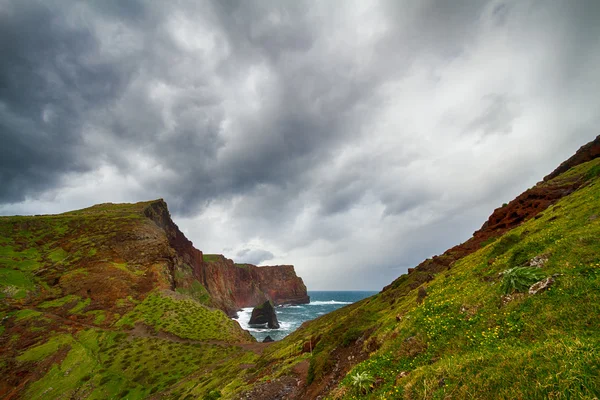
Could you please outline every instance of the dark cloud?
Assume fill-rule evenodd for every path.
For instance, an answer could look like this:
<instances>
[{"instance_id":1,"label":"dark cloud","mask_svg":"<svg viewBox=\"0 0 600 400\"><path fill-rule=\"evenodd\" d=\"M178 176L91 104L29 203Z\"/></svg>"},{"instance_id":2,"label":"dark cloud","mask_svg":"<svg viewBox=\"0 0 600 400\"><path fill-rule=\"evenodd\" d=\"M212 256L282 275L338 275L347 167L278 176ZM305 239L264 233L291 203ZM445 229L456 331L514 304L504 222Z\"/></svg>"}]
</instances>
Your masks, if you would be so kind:
<instances>
[{"instance_id":1,"label":"dark cloud","mask_svg":"<svg viewBox=\"0 0 600 400\"><path fill-rule=\"evenodd\" d=\"M0 150L0 202L15 202L23 200L26 195L35 195L54 186L62 175L68 172L83 172L92 167L85 156L91 149L85 149L82 132L87 114L92 108L101 107L116 96L121 84L120 77L111 65L92 57L98 46L95 36L83 26L71 26L61 23L61 10L30 2L5 3L0 10L0 113L0 131L2 143Z\"/></svg>"},{"instance_id":2,"label":"dark cloud","mask_svg":"<svg viewBox=\"0 0 600 400\"><path fill-rule=\"evenodd\" d=\"M322 277L307 280L309 287L372 288L383 286L400 272L392 267L416 264L423 258L467 238L495 207L534 183L586 141L596 136L600 117L598 66L600 59L600 6L594 0L540 5L533 1L395 1L330 3L297 1L182 1L174 3L134 1L58 2L0 0L0 214L62 211L103 201L131 201L164 197L181 226L200 249L210 252L226 251L247 262L295 263L301 273Z\"/></svg>"}]
</instances>

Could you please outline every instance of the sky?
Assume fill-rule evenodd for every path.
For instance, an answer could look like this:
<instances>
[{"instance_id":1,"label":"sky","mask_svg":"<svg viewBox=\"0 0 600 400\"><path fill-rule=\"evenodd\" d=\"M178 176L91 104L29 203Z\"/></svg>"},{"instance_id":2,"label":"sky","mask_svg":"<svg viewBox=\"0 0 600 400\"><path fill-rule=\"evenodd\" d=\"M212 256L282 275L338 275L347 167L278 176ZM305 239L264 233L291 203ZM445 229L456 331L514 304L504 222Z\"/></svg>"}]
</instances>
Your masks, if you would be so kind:
<instances>
[{"instance_id":1,"label":"sky","mask_svg":"<svg viewBox=\"0 0 600 400\"><path fill-rule=\"evenodd\" d=\"M0 0L0 215L57 213L105 202L134 202L164 197L175 222L198 249L208 253L221 253L236 261L264 265L293 264L309 290L378 290L421 261L469 238L496 208L532 186L600 132L600 1L594 0L552 1L517 0L307 1L124 1Z\"/></svg>"}]
</instances>

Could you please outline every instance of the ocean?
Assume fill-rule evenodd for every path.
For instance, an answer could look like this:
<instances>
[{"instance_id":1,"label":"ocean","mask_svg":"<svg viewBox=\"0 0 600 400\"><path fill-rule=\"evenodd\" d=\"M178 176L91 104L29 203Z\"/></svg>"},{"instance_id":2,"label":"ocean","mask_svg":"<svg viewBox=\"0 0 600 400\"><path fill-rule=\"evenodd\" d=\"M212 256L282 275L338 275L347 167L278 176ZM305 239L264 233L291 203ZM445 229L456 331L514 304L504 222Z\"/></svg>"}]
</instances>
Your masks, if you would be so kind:
<instances>
[{"instance_id":1,"label":"ocean","mask_svg":"<svg viewBox=\"0 0 600 400\"><path fill-rule=\"evenodd\" d=\"M279 329L269 329L264 326L249 326L248 323L252 312L252 308L245 308L238 312L238 321L243 329L248 330L258 341L262 341L266 336L270 336L274 340L280 340L294 331L305 321L311 320L347 305L363 299L377 293L376 291L308 291L311 301L309 304L297 305L279 306L275 308L280 327Z\"/></svg>"}]
</instances>

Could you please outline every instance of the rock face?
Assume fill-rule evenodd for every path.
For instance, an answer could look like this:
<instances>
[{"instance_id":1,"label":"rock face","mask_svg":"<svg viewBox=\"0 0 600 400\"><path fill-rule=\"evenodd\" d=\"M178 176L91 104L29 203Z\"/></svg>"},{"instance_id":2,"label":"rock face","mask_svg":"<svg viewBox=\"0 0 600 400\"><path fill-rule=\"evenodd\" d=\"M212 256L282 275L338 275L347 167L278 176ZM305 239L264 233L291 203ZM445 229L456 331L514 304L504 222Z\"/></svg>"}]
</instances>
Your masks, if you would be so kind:
<instances>
[{"instance_id":1,"label":"rock face","mask_svg":"<svg viewBox=\"0 0 600 400\"><path fill-rule=\"evenodd\" d=\"M171 219L166 203L162 199L154 202L143 213L167 233L170 246L176 250L180 263L172 267L178 271L172 271L172 290L179 288L186 290L194 287L195 281L199 282L210 297L213 305L223 310L231 316L235 316L238 309L245 307L254 307L270 299L275 305L288 304L304 304L310 302L306 287L301 278L297 276L292 265L269 266L259 267L249 264L237 264L221 255L214 255L206 256L192 245Z\"/></svg>"},{"instance_id":2,"label":"rock face","mask_svg":"<svg viewBox=\"0 0 600 400\"><path fill-rule=\"evenodd\" d=\"M252 307L260 304L267 300L271 300L275 305L290 304L302 304L311 302L301 278L297 276L292 265L270 266L259 267L249 264L237 264L221 255L216 255L204 261L202 268L203 273L201 281L215 300L221 304L221 308L235 311L243 307Z\"/></svg>"},{"instance_id":3,"label":"rock face","mask_svg":"<svg viewBox=\"0 0 600 400\"><path fill-rule=\"evenodd\" d=\"M259 306L255 307L252 312L249 324L254 325L258 325L267 324L268 328L273 329L279 329L280 326L278 322L275 310L271 301L266 301Z\"/></svg>"}]
</instances>

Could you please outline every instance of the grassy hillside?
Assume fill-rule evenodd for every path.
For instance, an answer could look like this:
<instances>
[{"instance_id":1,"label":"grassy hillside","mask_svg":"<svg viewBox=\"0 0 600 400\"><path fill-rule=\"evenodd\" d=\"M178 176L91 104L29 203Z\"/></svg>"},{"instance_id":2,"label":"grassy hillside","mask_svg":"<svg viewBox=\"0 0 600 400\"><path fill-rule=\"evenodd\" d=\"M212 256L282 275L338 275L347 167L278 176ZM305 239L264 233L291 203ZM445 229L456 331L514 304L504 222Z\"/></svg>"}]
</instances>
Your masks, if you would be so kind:
<instances>
[{"instance_id":1,"label":"grassy hillside","mask_svg":"<svg viewBox=\"0 0 600 400\"><path fill-rule=\"evenodd\" d=\"M456 261L445 270L432 274L424 284L414 285L413 274L402 276L384 292L313 321L268 349L261 360L263 386L283 375L293 374L294 365L309 363L307 379L309 386L301 397L311 398L320 393L336 399L373 398L439 399L450 398L524 398L599 398L600 388L600 158L571 169L543 185L555 185L576 180L581 184L579 189L516 228L483 243L480 249ZM551 281L550 287L535 294L528 293L530 285L547 278ZM314 344L313 353L301 351L308 343Z\"/></svg>"},{"instance_id":2,"label":"grassy hillside","mask_svg":"<svg viewBox=\"0 0 600 400\"><path fill-rule=\"evenodd\" d=\"M496 211L472 239L426 261L394 281L380 293L307 323L282 341L271 344L257 343L222 311L211 308L211 297L160 226L145 216L149 206L156 212L157 202L102 205L54 216L0 217L0 397L8 399L104 399L108 398L219 399L431 399L496 398L519 399L596 399L600 393L600 157L571 167L564 163L556 173ZM205 255L205 262L214 266L223 256Z\"/></svg>"},{"instance_id":3,"label":"grassy hillside","mask_svg":"<svg viewBox=\"0 0 600 400\"><path fill-rule=\"evenodd\" d=\"M0 398L53 399L87 398L92 399L120 398L137 399L171 391L183 397L195 398L215 388L198 383L178 389L191 375L200 376L217 371L220 379L231 382L239 375L239 365L253 361L258 355L240 346L255 340L221 311L205 306L211 302L206 291L199 282L173 290L179 280L188 279L191 272L170 246L164 231L144 215L145 209L156 202L132 204L104 204L60 215L0 217L0 374ZM227 393L226 384L219 388Z\"/></svg>"}]
</instances>

